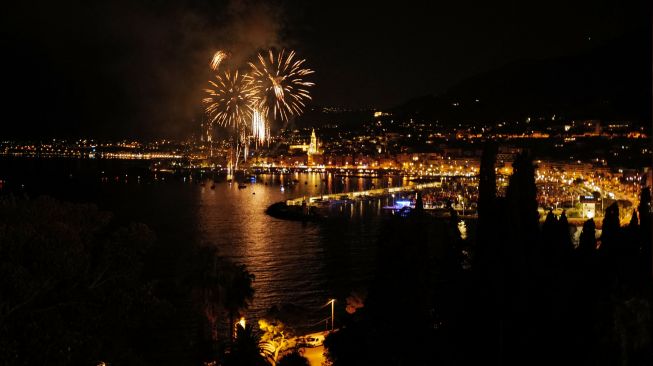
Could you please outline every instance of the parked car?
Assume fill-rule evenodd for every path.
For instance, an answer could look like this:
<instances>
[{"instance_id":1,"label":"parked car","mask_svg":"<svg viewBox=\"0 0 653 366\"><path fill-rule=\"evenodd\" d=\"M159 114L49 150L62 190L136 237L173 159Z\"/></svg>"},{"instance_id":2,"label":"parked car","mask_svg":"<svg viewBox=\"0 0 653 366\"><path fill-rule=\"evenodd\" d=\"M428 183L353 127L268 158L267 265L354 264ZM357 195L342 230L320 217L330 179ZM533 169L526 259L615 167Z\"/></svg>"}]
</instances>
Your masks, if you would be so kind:
<instances>
[{"instance_id":1,"label":"parked car","mask_svg":"<svg viewBox=\"0 0 653 366\"><path fill-rule=\"evenodd\" d=\"M318 347L322 345L323 345L324 340L324 336L308 336L304 337L301 337L297 339L297 343L298 347Z\"/></svg>"}]
</instances>

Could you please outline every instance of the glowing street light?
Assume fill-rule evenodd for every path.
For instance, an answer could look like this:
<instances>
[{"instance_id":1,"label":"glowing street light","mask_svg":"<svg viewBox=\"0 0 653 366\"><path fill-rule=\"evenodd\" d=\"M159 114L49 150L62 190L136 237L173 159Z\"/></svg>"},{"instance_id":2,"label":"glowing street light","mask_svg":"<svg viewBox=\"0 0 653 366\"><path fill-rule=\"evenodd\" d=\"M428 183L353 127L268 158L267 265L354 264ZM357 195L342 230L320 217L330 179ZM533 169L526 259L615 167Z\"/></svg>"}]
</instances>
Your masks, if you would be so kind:
<instances>
[{"instance_id":1,"label":"glowing street light","mask_svg":"<svg viewBox=\"0 0 653 366\"><path fill-rule=\"evenodd\" d=\"M335 330L334 329L334 304L336 300L334 299L332 299L326 304L330 303L331 305L331 331Z\"/></svg>"}]
</instances>

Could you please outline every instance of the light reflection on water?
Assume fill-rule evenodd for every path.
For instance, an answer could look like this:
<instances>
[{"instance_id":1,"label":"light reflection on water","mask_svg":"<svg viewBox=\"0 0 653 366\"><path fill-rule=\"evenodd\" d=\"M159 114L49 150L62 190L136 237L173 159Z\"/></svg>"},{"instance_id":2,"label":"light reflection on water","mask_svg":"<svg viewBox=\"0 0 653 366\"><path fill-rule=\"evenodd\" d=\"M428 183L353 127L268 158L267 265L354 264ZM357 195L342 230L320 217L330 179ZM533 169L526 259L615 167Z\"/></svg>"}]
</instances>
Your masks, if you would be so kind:
<instances>
[{"instance_id":1,"label":"light reflection on water","mask_svg":"<svg viewBox=\"0 0 653 366\"><path fill-rule=\"evenodd\" d=\"M305 195L309 196L359 189L386 186L388 180L353 177L342 177L312 173L285 175L258 175L256 184L247 184L247 188L239 189L236 183L217 183L214 189L209 189L210 183L199 188L198 228L200 240L217 246L222 254L246 265L249 271L255 275L255 299L246 317L255 319L261 316L273 305L291 304L304 308L308 314L304 324L309 324L328 316L319 312L322 305L331 297L345 298L351 291L364 286L372 276L377 236L382 206L390 204L389 200L381 198L347 204L341 207L348 215L319 223L306 223L276 219L264 214L265 208L276 202ZM294 180L299 181L281 191L281 184L287 184Z\"/></svg>"},{"instance_id":2,"label":"light reflection on water","mask_svg":"<svg viewBox=\"0 0 653 366\"><path fill-rule=\"evenodd\" d=\"M25 187L25 193L32 197L45 194L73 202L93 202L103 210L112 212L120 225L136 222L146 223L156 234L158 247L153 276L171 277L184 275L184 264L179 262L194 244L208 242L218 247L220 252L247 266L256 277L254 302L246 316L250 319L259 317L273 305L292 304L305 308L309 316L303 323L311 324L330 315L321 306L330 298L344 299L352 291L365 286L373 273L382 206L390 204L387 199L372 199L367 202L341 205L342 216L318 223L305 223L275 219L263 212L271 204L285 199L361 189L379 188L389 185L399 185L405 182L399 177L365 178L327 174L258 175L256 183L240 190L237 185L219 181L212 190L210 179L203 185L196 179L162 176L155 180L141 180L134 177L147 172L142 162L67 160L30 160L0 159L0 177L16 187ZM282 193L281 183L286 187Z\"/></svg>"}]
</instances>

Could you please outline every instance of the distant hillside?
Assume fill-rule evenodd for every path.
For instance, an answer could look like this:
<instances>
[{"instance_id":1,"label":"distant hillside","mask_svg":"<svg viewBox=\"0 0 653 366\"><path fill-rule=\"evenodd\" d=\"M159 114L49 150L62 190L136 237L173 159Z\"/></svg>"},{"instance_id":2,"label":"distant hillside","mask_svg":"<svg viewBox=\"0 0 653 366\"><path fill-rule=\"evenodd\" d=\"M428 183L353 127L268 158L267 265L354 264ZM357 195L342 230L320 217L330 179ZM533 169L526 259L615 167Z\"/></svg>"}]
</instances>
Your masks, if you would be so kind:
<instances>
[{"instance_id":1,"label":"distant hillside","mask_svg":"<svg viewBox=\"0 0 653 366\"><path fill-rule=\"evenodd\" d=\"M650 32L625 36L587 52L573 57L536 61L526 61L510 64L498 69L484 73L460 83L441 96L428 96L414 99L394 109L396 114L406 117L435 120L445 123L453 123L483 121L522 120L527 117L552 116L570 118L629 119L649 126L651 122L651 39Z\"/></svg>"},{"instance_id":2,"label":"distant hillside","mask_svg":"<svg viewBox=\"0 0 653 366\"><path fill-rule=\"evenodd\" d=\"M309 108L300 116L292 120L288 123L288 127L293 128L306 128L328 126L326 125L335 126L349 130L355 130L362 127L363 122L372 120L373 111L363 109L357 110L343 109L324 107L314 106Z\"/></svg>"}]
</instances>

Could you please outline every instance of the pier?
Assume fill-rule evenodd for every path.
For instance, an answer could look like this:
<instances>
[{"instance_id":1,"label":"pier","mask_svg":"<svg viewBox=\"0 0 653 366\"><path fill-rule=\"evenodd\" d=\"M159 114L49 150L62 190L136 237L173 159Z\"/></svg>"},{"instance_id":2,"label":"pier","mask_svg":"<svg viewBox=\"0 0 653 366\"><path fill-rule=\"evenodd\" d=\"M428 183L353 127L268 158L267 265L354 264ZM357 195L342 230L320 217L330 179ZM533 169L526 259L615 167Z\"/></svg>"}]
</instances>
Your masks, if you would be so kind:
<instances>
[{"instance_id":1,"label":"pier","mask_svg":"<svg viewBox=\"0 0 653 366\"><path fill-rule=\"evenodd\" d=\"M315 203L317 201L326 201L343 199L343 197L350 199L362 198L376 196L383 196L396 193L417 191L430 188L440 188L442 183L439 181L434 182L422 183L407 186L373 189L360 191L336 193L322 195L309 197L304 196L287 200L286 203L289 206L293 206L302 205L305 200L308 205Z\"/></svg>"}]
</instances>

